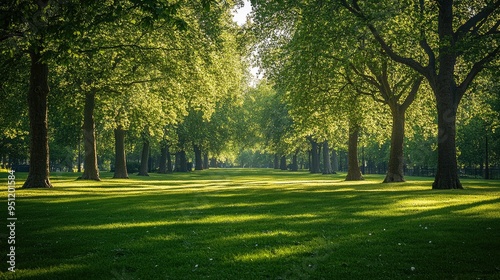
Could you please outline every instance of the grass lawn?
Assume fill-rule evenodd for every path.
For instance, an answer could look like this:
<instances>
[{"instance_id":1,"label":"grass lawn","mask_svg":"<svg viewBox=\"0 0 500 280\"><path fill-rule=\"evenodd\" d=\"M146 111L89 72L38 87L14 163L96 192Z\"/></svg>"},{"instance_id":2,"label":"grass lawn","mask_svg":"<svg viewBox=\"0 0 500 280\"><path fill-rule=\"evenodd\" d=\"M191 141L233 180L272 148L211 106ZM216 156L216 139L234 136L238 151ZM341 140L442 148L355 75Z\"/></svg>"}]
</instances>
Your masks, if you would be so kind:
<instances>
[{"instance_id":1,"label":"grass lawn","mask_svg":"<svg viewBox=\"0 0 500 280\"><path fill-rule=\"evenodd\" d=\"M295 173L268 169L217 169L186 174L152 175L148 178L133 176L127 180L110 179L112 174L102 173L103 182L77 181L77 174L53 173L51 179L54 189L20 190L26 174L16 173L16 188L15 273L7 272L7 247L7 172L1 174L3 204L2 215L0 279L284 279L500 279L500 181L463 180L465 191L431 191L431 178L408 178L408 183L382 184L383 176L366 176L367 180L360 182L344 182L344 175L314 175L304 172Z\"/></svg>"}]
</instances>

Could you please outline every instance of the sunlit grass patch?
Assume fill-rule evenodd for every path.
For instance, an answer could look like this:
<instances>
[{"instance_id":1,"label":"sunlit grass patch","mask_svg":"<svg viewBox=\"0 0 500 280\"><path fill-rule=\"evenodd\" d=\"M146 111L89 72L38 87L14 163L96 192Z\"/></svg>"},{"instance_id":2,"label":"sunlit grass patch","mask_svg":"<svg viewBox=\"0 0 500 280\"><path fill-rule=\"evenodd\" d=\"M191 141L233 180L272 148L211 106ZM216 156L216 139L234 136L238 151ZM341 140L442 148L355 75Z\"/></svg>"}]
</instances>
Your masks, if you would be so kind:
<instances>
[{"instance_id":1,"label":"sunlit grass patch","mask_svg":"<svg viewBox=\"0 0 500 280\"><path fill-rule=\"evenodd\" d=\"M285 172L266 169L217 169L185 174L153 175L147 178L134 176L127 180L111 180L111 174L103 173L103 182L76 180L77 174L58 174L51 179L55 187L47 190L16 190L16 214L16 274L6 273L6 254L2 253L3 272L0 279L307 279L500 279L500 181L464 180L465 191L433 191L430 178L409 178L407 183L381 184L383 176L370 175L360 182L343 182L344 174L331 175ZM16 183L21 187L24 174L20 174Z\"/></svg>"}]
</instances>

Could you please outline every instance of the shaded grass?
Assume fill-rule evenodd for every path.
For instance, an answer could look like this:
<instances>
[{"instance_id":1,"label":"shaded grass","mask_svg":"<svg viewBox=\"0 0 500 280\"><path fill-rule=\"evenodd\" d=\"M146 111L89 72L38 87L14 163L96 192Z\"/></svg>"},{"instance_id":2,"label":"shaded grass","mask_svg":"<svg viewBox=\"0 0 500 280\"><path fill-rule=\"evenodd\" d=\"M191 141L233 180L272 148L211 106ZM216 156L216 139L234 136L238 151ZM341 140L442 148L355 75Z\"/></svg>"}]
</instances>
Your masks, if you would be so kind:
<instances>
[{"instance_id":1,"label":"shaded grass","mask_svg":"<svg viewBox=\"0 0 500 280\"><path fill-rule=\"evenodd\" d=\"M16 190L16 273L6 273L5 231L2 231L1 279L288 279L500 279L500 181L462 180L466 189L461 191L430 191L431 180L427 178L408 178L410 182L394 184L380 184L384 177L369 175L361 182L343 182L344 174L329 176L285 172L266 169L218 169L187 174L153 175L149 177L133 177L128 180L105 179L101 182L78 181L75 174L53 174L51 179L56 188L44 190ZM17 185L22 187L23 174L16 174ZM2 176L2 184L6 186L6 176ZM112 174L103 174L103 178L110 178Z\"/></svg>"}]
</instances>

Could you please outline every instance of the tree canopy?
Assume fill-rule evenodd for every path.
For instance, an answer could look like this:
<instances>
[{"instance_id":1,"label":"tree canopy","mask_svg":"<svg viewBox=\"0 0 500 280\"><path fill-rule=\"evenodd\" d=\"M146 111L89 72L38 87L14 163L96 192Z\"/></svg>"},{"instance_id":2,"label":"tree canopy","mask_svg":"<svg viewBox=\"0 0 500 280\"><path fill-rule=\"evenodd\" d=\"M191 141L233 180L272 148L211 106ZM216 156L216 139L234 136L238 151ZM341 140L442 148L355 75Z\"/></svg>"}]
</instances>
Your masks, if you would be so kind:
<instances>
[{"instance_id":1,"label":"tree canopy","mask_svg":"<svg viewBox=\"0 0 500 280\"><path fill-rule=\"evenodd\" d=\"M247 22L241 26L232 21L233 11L243 5L243 1L146 1L124 0L106 2L46 1L3 1L0 5L0 93L3 101L0 105L0 158L3 166L29 167L29 175L24 187L51 187L50 172L56 170L83 171L81 179L100 180L100 171L114 171L115 178L126 178L132 173L187 171L219 166L270 167L293 170L308 169L314 173L347 172L346 179L362 179L363 173L381 172L386 174L385 182L403 182L406 174L435 176L433 188L446 189L461 188L459 177L467 169L479 169L482 177L490 178L490 169L499 166L499 55L500 1L427 1L421 0L347 1L252 1L252 11ZM249 66L258 66L263 78L252 81Z\"/></svg>"}]
</instances>

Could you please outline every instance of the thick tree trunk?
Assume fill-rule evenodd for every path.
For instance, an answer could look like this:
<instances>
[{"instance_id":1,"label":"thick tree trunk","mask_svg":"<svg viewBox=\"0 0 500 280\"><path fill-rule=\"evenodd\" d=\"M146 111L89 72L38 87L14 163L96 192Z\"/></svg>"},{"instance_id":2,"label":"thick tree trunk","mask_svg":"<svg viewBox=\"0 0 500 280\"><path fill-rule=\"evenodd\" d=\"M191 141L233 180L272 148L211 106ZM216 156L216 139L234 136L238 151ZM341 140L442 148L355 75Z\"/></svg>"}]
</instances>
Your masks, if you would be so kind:
<instances>
[{"instance_id":1,"label":"thick tree trunk","mask_svg":"<svg viewBox=\"0 0 500 280\"><path fill-rule=\"evenodd\" d=\"M274 169L280 169L279 162L279 158L278 154L276 154L274 155L274 159L273 166L274 164Z\"/></svg>"},{"instance_id":2,"label":"thick tree trunk","mask_svg":"<svg viewBox=\"0 0 500 280\"><path fill-rule=\"evenodd\" d=\"M122 126L118 126L114 131L115 139L115 170L113 178L129 178L128 175L126 163L125 143L125 136L126 132L127 131L123 130Z\"/></svg>"},{"instance_id":3,"label":"thick tree trunk","mask_svg":"<svg viewBox=\"0 0 500 280\"><path fill-rule=\"evenodd\" d=\"M458 174L458 170L456 150L456 114L459 103L465 89L459 91L456 85L454 76L457 57L457 51L455 48L453 18L453 1L441 1L439 10L438 25L438 32L440 44L439 49L439 66L438 73L434 80L430 82L436 97L438 116L438 163L436 175L433 185L433 189L462 189Z\"/></svg>"},{"instance_id":4,"label":"thick tree trunk","mask_svg":"<svg viewBox=\"0 0 500 280\"><path fill-rule=\"evenodd\" d=\"M311 155L310 172L313 173L321 173L320 166L320 162L318 150L318 143L315 141L311 139L310 138L311 148Z\"/></svg>"},{"instance_id":5,"label":"thick tree trunk","mask_svg":"<svg viewBox=\"0 0 500 280\"><path fill-rule=\"evenodd\" d=\"M328 141L324 141L323 144L323 174L330 174L334 173L332 171L330 159L330 153Z\"/></svg>"},{"instance_id":6,"label":"thick tree trunk","mask_svg":"<svg viewBox=\"0 0 500 280\"><path fill-rule=\"evenodd\" d=\"M433 185L433 189L461 189L463 188L458 176L458 170L456 148L456 110L453 104L438 101L438 164L435 179Z\"/></svg>"},{"instance_id":7,"label":"thick tree trunk","mask_svg":"<svg viewBox=\"0 0 500 280\"><path fill-rule=\"evenodd\" d=\"M214 157L213 156L210 160L210 167L215 168L217 167L217 159Z\"/></svg>"},{"instance_id":8,"label":"thick tree trunk","mask_svg":"<svg viewBox=\"0 0 500 280\"><path fill-rule=\"evenodd\" d=\"M203 170L202 149L197 145L193 145L194 152L195 156L195 170Z\"/></svg>"},{"instance_id":9,"label":"thick tree trunk","mask_svg":"<svg viewBox=\"0 0 500 280\"><path fill-rule=\"evenodd\" d=\"M387 174L383 182L385 183L398 182L404 182L404 138L405 116L405 111L395 108L392 112L392 119L393 117L392 125L391 144L390 151L390 155Z\"/></svg>"},{"instance_id":10,"label":"thick tree trunk","mask_svg":"<svg viewBox=\"0 0 500 280\"><path fill-rule=\"evenodd\" d=\"M287 167L286 156L283 155L280 159L280 170L282 170L286 171L287 169Z\"/></svg>"},{"instance_id":11,"label":"thick tree trunk","mask_svg":"<svg viewBox=\"0 0 500 280\"><path fill-rule=\"evenodd\" d=\"M348 181L360 180L364 180L359 167L358 158L358 149L359 125L353 125L351 124L349 128L349 132L348 155L348 173L345 180Z\"/></svg>"},{"instance_id":12,"label":"thick tree trunk","mask_svg":"<svg viewBox=\"0 0 500 280\"><path fill-rule=\"evenodd\" d=\"M83 130L84 152L84 171L80 179L87 180L93 180L100 181L97 158L96 140L95 133L94 109L95 107L95 91L93 90L85 94L84 117Z\"/></svg>"},{"instance_id":13,"label":"thick tree trunk","mask_svg":"<svg viewBox=\"0 0 500 280\"><path fill-rule=\"evenodd\" d=\"M143 145L141 156L141 161L138 175L141 176L149 176L148 171L149 160L150 144L148 140L144 138Z\"/></svg>"},{"instance_id":14,"label":"thick tree trunk","mask_svg":"<svg viewBox=\"0 0 500 280\"><path fill-rule=\"evenodd\" d=\"M31 52L30 84L28 94L28 105L30 125L30 166L28 176L22 188L51 188L52 185L49 179L49 156L48 133L48 117L47 100L49 91L48 78L48 65L41 61L41 55L37 52Z\"/></svg>"}]
</instances>

